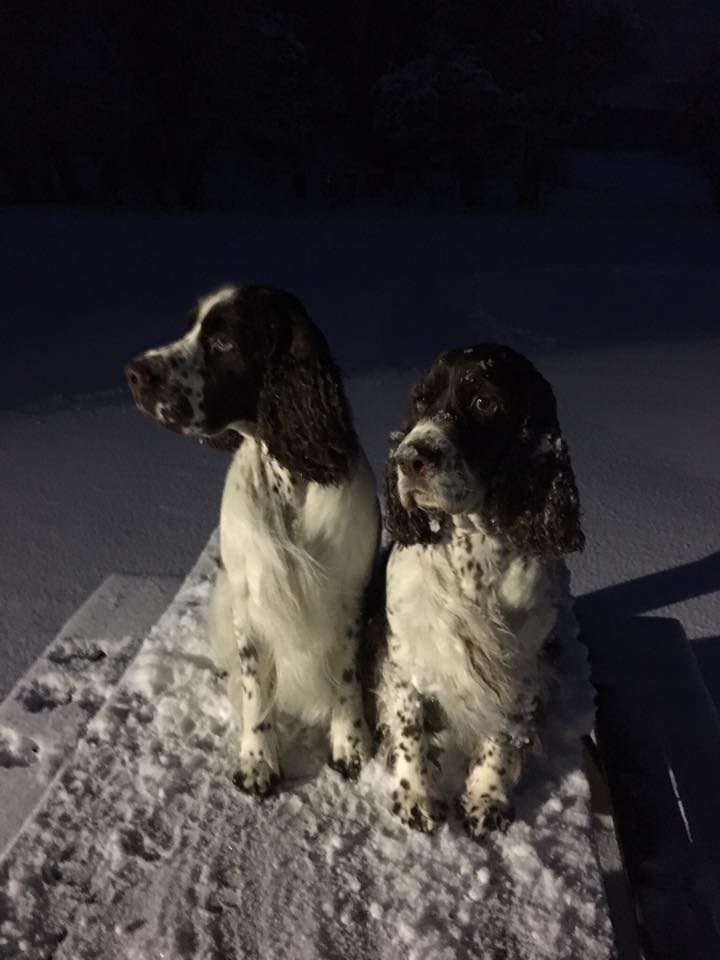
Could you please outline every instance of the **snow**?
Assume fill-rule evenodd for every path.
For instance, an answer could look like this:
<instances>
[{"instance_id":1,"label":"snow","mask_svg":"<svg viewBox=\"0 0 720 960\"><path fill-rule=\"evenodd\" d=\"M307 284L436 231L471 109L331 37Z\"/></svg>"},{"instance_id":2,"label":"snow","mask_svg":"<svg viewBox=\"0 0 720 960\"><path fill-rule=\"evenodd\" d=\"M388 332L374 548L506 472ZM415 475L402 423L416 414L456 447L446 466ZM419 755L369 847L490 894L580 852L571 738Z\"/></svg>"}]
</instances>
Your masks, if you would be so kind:
<instances>
[{"instance_id":1,"label":"snow","mask_svg":"<svg viewBox=\"0 0 720 960\"><path fill-rule=\"evenodd\" d=\"M155 427L126 405L125 396L103 399L64 410L46 410L41 414L15 413L0 414L0 459L0 498L2 517L0 548L0 645L4 663L0 675L0 697L7 695L13 684L51 642L63 624L109 574L118 572L184 577L216 523L226 462L223 456L194 444L177 444L177 437Z\"/></svg>"},{"instance_id":2,"label":"snow","mask_svg":"<svg viewBox=\"0 0 720 960\"><path fill-rule=\"evenodd\" d=\"M471 847L453 820L432 839L409 834L388 817L378 765L350 788L319 766L267 806L255 806L227 785L234 750L232 723L201 637L207 553L151 636L143 640L173 592L167 586L192 568L216 522L227 457L160 429L132 410L121 380L122 363L142 348L176 336L196 295L230 279L252 278L291 288L306 301L345 369L359 434L379 478L391 430L400 424L415 373L440 349L496 338L529 354L553 384L578 479L589 546L570 562L575 593L590 612L673 615L705 650L718 642L720 584L716 521L720 506L719 393L717 389L720 221L703 213L700 187L687 181L674 193L675 163L648 166L649 194L641 193L645 169L636 158L617 156L610 164L581 156L577 190L543 215L277 209L271 214L112 214L18 209L1 211L9 244L1 283L5 366L0 383L0 652L0 773L0 850L9 845L0 892L0 956L233 956L471 956L505 949L505 956L604 956L610 951L607 918L589 834L587 789L575 743L553 739L547 765L537 760L521 800L521 816L506 838ZM97 622L55 634L92 591L118 570L125 578L98 595ZM129 610L130 581L156 585Z\"/></svg>"},{"instance_id":3,"label":"snow","mask_svg":"<svg viewBox=\"0 0 720 960\"><path fill-rule=\"evenodd\" d=\"M290 781L277 798L263 803L240 794L230 782L239 734L216 667L208 655L205 624L206 605L217 559L214 536L177 596L139 650L124 676L94 717L0 865L0 957L111 958L179 957L404 958L487 956L502 942L506 958L604 958L612 955L612 936L591 840L587 782L581 770L580 734L589 727L592 705L584 648L574 638L574 618L565 612L560 679L549 713L546 755L534 758L518 802L518 819L508 832L481 845L469 840L454 816L432 837L411 833L388 812L389 778L379 759L366 768L357 786L347 784L325 765L327 748L314 731L288 732L282 763ZM85 643L74 649L66 643L53 646L49 658L58 668L45 674L48 688L66 689L63 667L74 656L97 658L96 647Z\"/></svg>"},{"instance_id":4,"label":"snow","mask_svg":"<svg viewBox=\"0 0 720 960\"><path fill-rule=\"evenodd\" d=\"M0 768L15 768L10 776L0 777L0 852L8 846L60 767L71 754L89 721L110 695L140 647L144 636L172 598L180 582L177 578L143 578L114 575L108 578L77 612L0 705Z\"/></svg>"},{"instance_id":5,"label":"snow","mask_svg":"<svg viewBox=\"0 0 720 960\"><path fill-rule=\"evenodd\" d=\"M0 767L10 768L15 767L27 767L36 762L38 747L33 741L12 728L0 726Z\"/></svg>"}]
</instances>

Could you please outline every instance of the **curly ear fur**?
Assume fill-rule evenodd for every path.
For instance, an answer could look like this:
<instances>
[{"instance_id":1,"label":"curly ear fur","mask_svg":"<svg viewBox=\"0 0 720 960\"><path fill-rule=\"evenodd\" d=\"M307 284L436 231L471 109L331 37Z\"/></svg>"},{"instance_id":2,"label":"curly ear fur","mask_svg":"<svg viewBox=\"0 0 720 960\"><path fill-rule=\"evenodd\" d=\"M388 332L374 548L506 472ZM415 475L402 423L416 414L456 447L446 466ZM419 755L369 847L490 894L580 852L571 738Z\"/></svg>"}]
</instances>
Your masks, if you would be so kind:
<instances>
[{"instance_id":1,"label":"curly ear fur","mask_svg":"<svg viewBox=\"0 0 720 960\"><path fill-rule=\"evenodd\" d=\"M398 446L412 427L408 427L404 431L392 434L390 451L386 460L384 480L384 495L385 507L384 522L386 528L398 545L405 546L416 544L431 544L441 540L446 519L438 517L431 527L432 518L425 512L418 509L406 510L400 500L397 487L398 471L393 455Z\"/></svg>"},{"instance_id":2,"label":"curly ear fur","mask_svg":"<svg viewBox=\"0 0 720 960\"><path fill-rule=\"evenodd\" d=\"M579 499L568 448L562 436L557 418L555 397L549 383L537 372L528 395L528 414L520 429L520 433L507 456L502 460L494 474L484 509L485 518L523 554L547 557L555 557L583 549L585 539L581 528Z\"/></svg>"},{"instance_id":3,"label":"curly ear fur","mask_svg":"<svg viewBox=\"0 0 720 960\"><path fill-rule=\"evenodd\" d=\"M321 484L336 484L346 477L357 448L357 440L341 377L324 337L308 316L299 300L288 294L268 290L267 309L275 339L267 363L258 403L258 432L273 457L296 475Z\"/></svg>"}]
</instances>

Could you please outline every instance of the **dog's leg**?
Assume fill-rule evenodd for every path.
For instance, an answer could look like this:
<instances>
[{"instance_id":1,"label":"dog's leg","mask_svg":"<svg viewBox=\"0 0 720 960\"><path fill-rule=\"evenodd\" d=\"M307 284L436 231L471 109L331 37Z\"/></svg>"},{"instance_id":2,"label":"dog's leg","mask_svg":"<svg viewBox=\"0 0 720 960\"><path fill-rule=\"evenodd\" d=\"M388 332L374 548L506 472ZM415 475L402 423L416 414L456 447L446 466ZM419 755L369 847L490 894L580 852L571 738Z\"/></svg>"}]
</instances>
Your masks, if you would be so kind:
<instances>
[{"instance_id":1,"label":"dog's leg","mask_svg":"<svg viewBox=\"0 0 720 960\"><path fill-rule=\"evenodd\" d=\"M361 617L359 613L348 619L349 625L341 641L333 652L330 672L336 681L335 698L331 711L330 734L331 753L330 766L347 779L356 780L364 763L371 757L371 740L365 719L360 678L357 668L357 657L361 628Z\"/></svg>"},{"instance_id":2,"label":"dog's leg","mask_svg":"<svg viewBox=\"0 0 720 960\"><path fill-rule=\"evenodd\" d=\"M431 799L428 786L427 747L426 737L423 728L423 708L421 696L411 684L394 676L394 671L386 666L382 679L380 697L382 714L381 720L389 738L390 760L393 772L392 812L410 827L423 832L432 832L442 818L440 807Z\"/></svg>"},{"instance_id":3,"label":"dog's leg","mask_svg":"<svg viewBox=\"0 0 720 960\"><path fill-rule=\"evenodd\" d=\"M236 628L237 643L242 689L242 730L239 767L232 780L242 790L263 797L272 793L279 782L279 764L277 738L271 715L271 673L268 662L268 653Z\"/></svg>"},{"instance_id":4,"label":"dog's leg","mask_svg":"<svg viewBox=\"0 0 720 960\"><path fill-rule=\"evenodd\" d=\"M460 812L468 832L475 840L493 830L506 831L514 816L510 795L521 774L523 762L524 748L513 744L501 735L486 739L471 764L465 786L465 791L459 803Z\"/></svg>"}]
</instances>

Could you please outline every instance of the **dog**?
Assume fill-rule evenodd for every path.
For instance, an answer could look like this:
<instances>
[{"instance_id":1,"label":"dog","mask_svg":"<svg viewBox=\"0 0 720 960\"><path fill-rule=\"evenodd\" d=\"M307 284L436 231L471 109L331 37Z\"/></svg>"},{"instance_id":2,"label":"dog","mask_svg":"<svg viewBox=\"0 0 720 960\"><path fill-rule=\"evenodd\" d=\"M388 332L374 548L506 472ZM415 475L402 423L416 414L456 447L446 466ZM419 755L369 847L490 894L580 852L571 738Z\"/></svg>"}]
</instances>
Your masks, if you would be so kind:
<instances>
[{"instance_id":1,"label":"dog","mask_svg":"<svg viewBox=\"0 0 720 960\"><path fill-rule=\"evenodd\" d=\"M560 603L568 589L568 573L561 556L584 546L577 489L568 449L560 430L552 387L528 360L510 348L492 343L442 353L412 390L409 413L401 431L393 436L385 477L386 525L393 539L387 566L386 645L378 669L378 711L393 771L392 809L406 825L430 833L443 815L443 806L431 794L428 772L428 716L439 719L470 762L458 810L470 835L477 840L491 830L505 830L513 817L511 794L536 737L552 669L549 654Z\"/></svg>"},{"instance_id":2,"label":"dog","mask_svg":"<svg viewBox=\"0 0 720 960\"><path fill-rule=\"evenodd\" d=\"M356 436L342 380L325 339L295 295L268 286L228 284L200 299L188 317L186 334L176 341L144 353L126 366L126 375L137 406L164 426L232 452L220 510L220 566L209 606L209 634L221 665L228 672L228 695L241 721L239 765L233 779L241 790L263 797L274 791L281 776L277 724L278 713L329 729L331 766L347 778L356 779L372 750L364 712L357 660L363 624L363 598L372 570L381 526L374 477Z\"/></svg>"}]
</instances>

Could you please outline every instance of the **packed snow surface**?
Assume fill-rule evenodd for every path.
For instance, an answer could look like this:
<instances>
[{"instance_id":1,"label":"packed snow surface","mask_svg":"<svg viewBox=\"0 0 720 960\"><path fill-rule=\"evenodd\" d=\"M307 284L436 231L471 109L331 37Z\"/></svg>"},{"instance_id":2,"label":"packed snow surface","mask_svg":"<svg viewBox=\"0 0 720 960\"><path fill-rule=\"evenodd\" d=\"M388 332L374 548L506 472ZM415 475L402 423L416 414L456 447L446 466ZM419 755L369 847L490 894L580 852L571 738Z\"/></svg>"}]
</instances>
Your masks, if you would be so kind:
<instances>
[{"instance_id":1,"label":"packed snow surface","mask_svg":"<svg viewBox=\"0 0 720 960\"><path fill-rule=\"evenodd\" d=\"M239 793L231 782L238 741L237 726L207 644L205 614L217 550L214 538L110 696L89 722L75 752L60 771L0 865L0 957L5 958L207 958L368 958L506 958L590 960L612 956L612 936L591 841L587 783L581 769L580 736L590 722L591 697L583 648L575 639L572 614L564 613L560 676L549 714L544 754L533 758L517 803L517 819L507 833L478 844L468 838L453 815L434 837L412 833L389 813L389 778L379 758L368 766L357 784L348 784L326 766L327 746L315 731L290 731L282 756L288 780L278 796L263 803ZM101 659L101 645L58 649L56 677L49 667L42 690L65 691L63 654ZM12 730L2 730L0 742L13 763L34 763L37 757ZM45 698L44 709L53 710L54 694Z\"/></svg>"}]
</instances>

